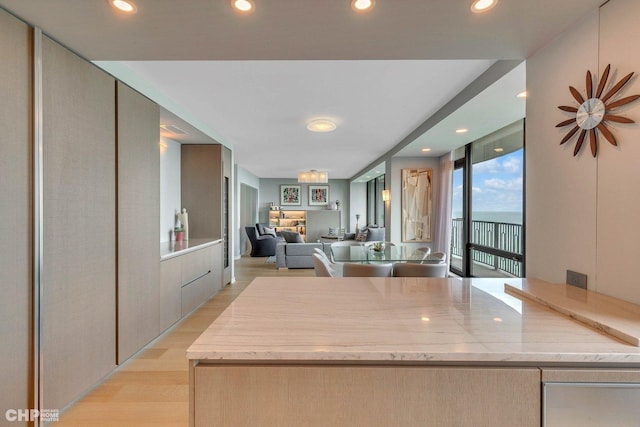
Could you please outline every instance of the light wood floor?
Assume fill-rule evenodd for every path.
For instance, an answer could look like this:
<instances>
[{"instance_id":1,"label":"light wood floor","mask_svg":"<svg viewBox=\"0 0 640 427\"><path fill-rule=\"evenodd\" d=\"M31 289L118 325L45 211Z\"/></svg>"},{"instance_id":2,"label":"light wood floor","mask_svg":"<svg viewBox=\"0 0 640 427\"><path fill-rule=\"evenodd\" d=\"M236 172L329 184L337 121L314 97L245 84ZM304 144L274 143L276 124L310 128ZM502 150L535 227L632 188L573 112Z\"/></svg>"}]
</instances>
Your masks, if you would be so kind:
<instances>
[{"instance_id":1,"label":"light wood floor","mask_svg":"<svg viewBox=\"0 0 640 427\"><path fill-rule=\"evenodd\" d=\"M313 269L277 270L274 264L265 263L265 258L243 257L235 263L236 283L229 285L218 294L171 329L121 366L92 391L62 414L56 427L79 426L85 427L120 426L188 426L188 364L185 354L188 347L202 332L242 291L257 276L298 276L309 277L315 275Z\"/></svg>"}]
</instances>

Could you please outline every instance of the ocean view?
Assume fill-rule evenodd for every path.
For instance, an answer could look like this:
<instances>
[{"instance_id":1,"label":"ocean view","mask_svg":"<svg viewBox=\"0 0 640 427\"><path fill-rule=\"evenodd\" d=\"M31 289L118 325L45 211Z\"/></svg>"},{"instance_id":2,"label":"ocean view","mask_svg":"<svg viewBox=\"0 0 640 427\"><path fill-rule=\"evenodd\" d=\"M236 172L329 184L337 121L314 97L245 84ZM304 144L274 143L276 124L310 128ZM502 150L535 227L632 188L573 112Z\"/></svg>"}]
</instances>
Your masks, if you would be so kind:
<instances>
[{"instance_id":1,"label":"ocean view","mask_svg":"<svg viewBox=\"0 0 640 427\"><path fill-rule=\"evenodd\" d=\"M472 219L478 221L486 221L506 223L517 224L522 224L522 212L504 212L496 211L492 212L484 211L472 212ZM453 218L455 219L462 218L462 212L453 212Z\"/></svg>"}]
</instances>

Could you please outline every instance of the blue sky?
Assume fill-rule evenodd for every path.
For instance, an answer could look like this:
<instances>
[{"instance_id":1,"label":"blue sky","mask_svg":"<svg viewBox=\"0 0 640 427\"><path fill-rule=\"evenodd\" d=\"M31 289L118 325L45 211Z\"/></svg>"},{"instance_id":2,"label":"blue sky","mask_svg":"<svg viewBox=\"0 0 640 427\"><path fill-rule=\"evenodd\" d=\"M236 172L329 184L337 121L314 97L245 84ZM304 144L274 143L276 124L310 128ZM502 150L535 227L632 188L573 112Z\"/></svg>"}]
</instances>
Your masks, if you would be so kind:
<instances>
[{"instance_id":1,"label":"blue sky","mask_svg":"<svg viewBox=\"0 0 640 427\"><path fill-rule=\"evenodd\" d=\"M506 155L473 165L473 197L472 204L474 212L522 212L523 178L523 150L521 149ZM453 212L462 212L462 178L461 173L454 173L453 188Z\"/></svg>"}]
</instances>

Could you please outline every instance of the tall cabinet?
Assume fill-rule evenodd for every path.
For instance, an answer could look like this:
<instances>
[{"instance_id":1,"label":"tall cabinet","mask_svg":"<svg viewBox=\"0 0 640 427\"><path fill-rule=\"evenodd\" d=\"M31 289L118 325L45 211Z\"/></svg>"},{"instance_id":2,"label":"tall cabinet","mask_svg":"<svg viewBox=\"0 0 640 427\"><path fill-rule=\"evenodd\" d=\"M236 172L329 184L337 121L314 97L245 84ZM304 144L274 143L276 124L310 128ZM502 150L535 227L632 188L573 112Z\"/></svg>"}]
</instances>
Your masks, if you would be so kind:
<instances>
[{"instance_id":1,"label":"tall cabinet","mask_svg":"<svg viewBox=\"0 0 640 427\"><path fill-rule=\"evenodd\" d=\"M231 179L231 153L229 149L221 145L215 144L182 144L181 149L181 193L182 205L189 213L189 238L223 239L222 269L223 279L223 285L231 282L230 219L230 195L232 186Z\"/></svg>"},{"instance_id":2,"label":"tall cabinet","mask_svg":"<svg viewBox=\"0 0 640 427\"><path fill-rule=\"evenodd\" d=\"M159 149L159 105L122 83L117 82L117 108L118 240L118 307L117 316L118 333L117 362L121 363L154 338L160 333L159 283L160 279L160 252L159 239L160 191L159 178L160 174Z\"/></svg>"},{"instance_id":3,"label":"tall cabinet","mask_svg":"<svg viewBox=\"0 0 640 427\"><path fill-rule=\"evenodd\" d=\"M160 238L159 106L45 35L0 9L0 115L0 230L7 241L0 250L0 426L16 424L4 416L7 410L39 409L63 409L83 395L116 367L161 333L178 315L190 310L215 291L220 280L186 288L181 296L181 281L161 319ZM185 205L192 214L192 235L228 239L231 178L231 152L222 146L211 146L207 159L200 163L186 153ZM222 278L222 244L202 249L203 268ZM209 266L208 259L219 264Z\"/></svg>"},{"instance_id":4,"label":"tall cabinet","mask_svg":"<svg viewBox=\"0 0 640 427\"><path fill-rule=\"evenodd\" d=\"M1 236L10 236L0 248L0 362L0 426L16 425L5 419L5 410L32 407L31 398L32 371L31 296L31 196L30 184L32 172L31 161L31 115L30 102L31 68L29 27L0 9L0 89L3 99L0 103L0 114L2 129L0 133L0 230Z\"/></svg>"},{"instance_id":5,"label":"tall cabinet","mask_svg":"<svg viewBox=\"0 0 640 427\"><path fill-rule=\"evenodd\" d=\"M116 167L114 78L48 38L43 36L42 54L43 168L44 173L43 196L43 272L42 276L43 358L44 408L64 408L115 367L116 329Z\"/></svg>"}]
</instances>

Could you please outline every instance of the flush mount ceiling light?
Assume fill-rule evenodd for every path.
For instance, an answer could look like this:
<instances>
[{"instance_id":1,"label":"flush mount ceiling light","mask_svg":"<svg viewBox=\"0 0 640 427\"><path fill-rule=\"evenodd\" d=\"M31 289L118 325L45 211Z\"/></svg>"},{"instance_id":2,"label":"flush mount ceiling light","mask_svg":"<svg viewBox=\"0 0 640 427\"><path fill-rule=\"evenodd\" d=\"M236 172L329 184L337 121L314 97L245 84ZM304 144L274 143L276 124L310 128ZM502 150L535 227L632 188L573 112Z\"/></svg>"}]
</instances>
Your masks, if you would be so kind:
<instances>
[{"instance_id":1,"label":"flush mount ceiling light","mask_svg":"<svg viewBox=\"0 0 640 427\"><path fill-rule=\"evenodd\" d=\"M468 129L464 128L459 128L461 129L456 129L455 132L459 134L465 133L468 132Z\"/></svg>"},{"instance_id":2,"label":"flush mount ceiling light","mask_svg":"<svg viewBox=\"0 0 640 427\"><path fill-rule=\"evenodd\" d=\"M247 14L251 13L255 10L255 6L252 0L231 0L231 4L234 10L242 14Z\"/></svg>"},{"instance_id":3,"label":"flush mount ceiling light","mask_svg":"<svg viewBox=\"0 0 640 427\"><path fill-rule=\"evenodd\" d=\"M504 149L500 147L496 147L498 148L494 148L494 152L500 153L505 151L504 150Z\"/></svg>"},{"instance_id":4,"label":"flush mount ceiling light","mask_svg":"<svg viewBox=\"0 0 640 427\"><path fill-rule=\"evenodd\" d=\"M322 133L334 131L336 128L336 124L332 121L328 119L320 118L318 119L314 119L308 122L307 127L309 131Z\"/></svg>"},{"instance_id":5,"label":"flush mount ceiling light","mask_svg":"<svg viewBox=\"0 0 640 427\"><path fill-rule=\"evenodd\" d=\"M471 11L475 13L480 13L485 12L491 9L496 5L498 0L474 0L471 6Z\"/></svg>"},{"instance_id":6,"label":"flush mount ceiling light","mask_svg":"<svg viewBox=\"0 0 640 427\"><path fill-rule=\"evenodd\" d=\"M114 8L120 12L123 12L129 14L133 14L137 12L137 8L133 2L126 0L107 0L110 5Z\"/></svg>"},{"instance_id":7,"label":"flush mount ceiling light","mask_svg":"<svg viewBox=\"0 0 640 427\"><path fill-rule=\"evenodd\" d=\"M422 148L421 151L424 152L430 152L431 150L431 148Z\"/></svg>"},{"instance_id":8,"label":"flush mount ceiling light","mask_svg":"<svg viewBox=\"0 0 640 427\"><path fill-rule=\"evenodd\" d=\"M359 12L366 12L370 10L374 7L376 1L372 0L352 0L351 2L351 6L354 11Z\"/></svg>"},{"instance_id":9,"label":"flush mount ceiling light","mask_svg":"<svg viewBox=\"0 0 640 427\"><path fill-rule=\"evenodd\" d=\"M519 98L525 98L529 95L528 94L526 90L521 92L516 95L518 99Z\"/></svg>"},{"instance_id":10,"label":"flush mount ceiling light","mask_svg":"<svg viewBox=\"0 0 640 427\"><path fill-rule=\"evenodd\" d=\"M310 170L311 171L298 172L298 183L328 183L328 172L324 171Z\"/></svg>"}]
</instances>

